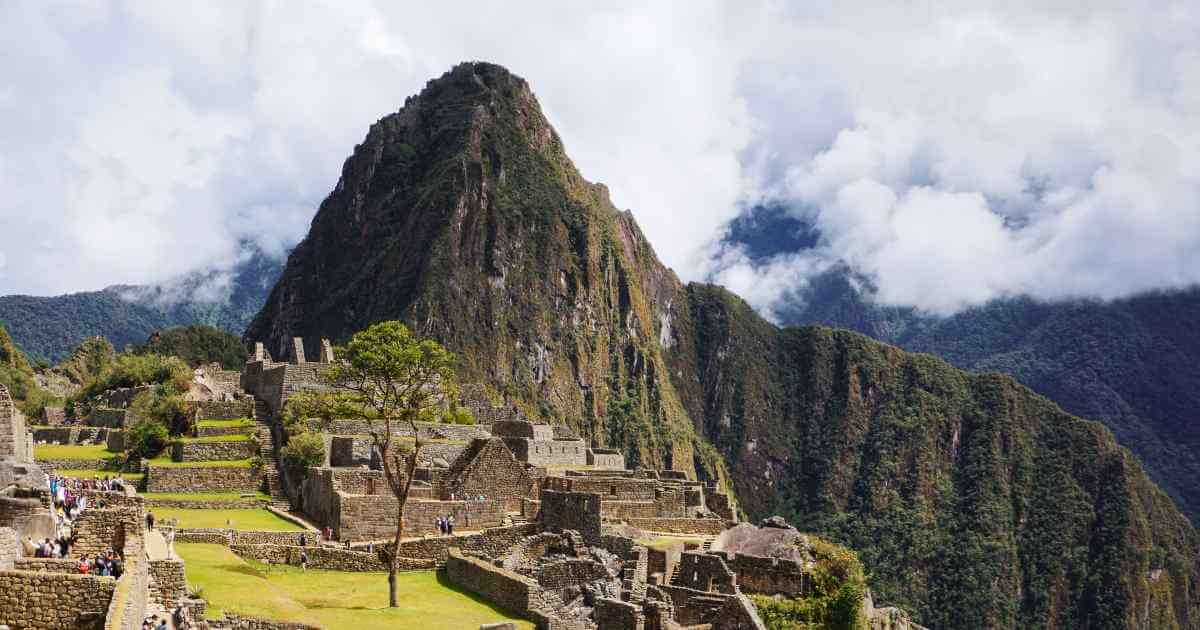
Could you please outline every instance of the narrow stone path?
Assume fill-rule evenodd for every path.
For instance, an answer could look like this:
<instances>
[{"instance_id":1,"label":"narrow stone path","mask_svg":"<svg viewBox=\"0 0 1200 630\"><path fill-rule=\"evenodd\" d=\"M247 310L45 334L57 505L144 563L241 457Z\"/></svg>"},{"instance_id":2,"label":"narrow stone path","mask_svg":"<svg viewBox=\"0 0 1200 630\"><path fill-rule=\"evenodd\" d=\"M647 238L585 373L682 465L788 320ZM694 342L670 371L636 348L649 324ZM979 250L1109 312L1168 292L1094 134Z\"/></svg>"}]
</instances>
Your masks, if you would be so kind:
<instances>
[{"instance_id":1,"label":"narrow stone path","mask_svg":"<svg viewBox=\"0 0 1200 630\"><path fill-rule=\"evenodd\" d=\"M165 538L159 530L146 531L144 537L144 543L147 556L152 561L168 559L172 557L172 553L166 542Z\"/></svg>"}]
</instances>

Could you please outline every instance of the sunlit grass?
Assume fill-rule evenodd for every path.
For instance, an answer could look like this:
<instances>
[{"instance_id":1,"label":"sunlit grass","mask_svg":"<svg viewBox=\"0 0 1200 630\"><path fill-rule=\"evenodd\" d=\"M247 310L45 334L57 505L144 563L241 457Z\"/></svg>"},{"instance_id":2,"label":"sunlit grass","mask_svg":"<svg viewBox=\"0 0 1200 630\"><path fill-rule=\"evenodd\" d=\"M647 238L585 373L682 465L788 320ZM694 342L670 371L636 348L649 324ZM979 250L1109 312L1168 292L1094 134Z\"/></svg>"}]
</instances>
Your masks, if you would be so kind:
<instances>
[{"instance_id":1,"label":"sunlit grass","mask_svg":"<svg viewBox=\"0 0 1200 630\"><path fill-rule=\"evenodd\" d=\"M226 611L267 618L307 623L333 629L376 630L403 628L426 630L459 630L478 627L484 623L512 620L523 630L532 630L533 625L505 613L481 599L460 590L446 581L443 574L430 571L406 572L398 575L399 608L388 608L387 579L385 573L353 573L313 570L302 572L296 567L268 567L259 563L243 561L223 546L176 543L176 550L184 560L189 587L201 586L208 604L207 615L217 619Z\"/></svg>"},{"instance_id":2,"label":"sunlit grass","mask_svg":"<svg viewBox=\"0 0 1200 630\"><path fill-rule=\"evenodd\" d=\"M246 531L306 531L301 526L280 517L265 509L244 508L230 509L207 509L161 508L151 505L146 508L152 511L158 521L175 520L179 528L225 528Z\"/></svg>"}]
</instances>

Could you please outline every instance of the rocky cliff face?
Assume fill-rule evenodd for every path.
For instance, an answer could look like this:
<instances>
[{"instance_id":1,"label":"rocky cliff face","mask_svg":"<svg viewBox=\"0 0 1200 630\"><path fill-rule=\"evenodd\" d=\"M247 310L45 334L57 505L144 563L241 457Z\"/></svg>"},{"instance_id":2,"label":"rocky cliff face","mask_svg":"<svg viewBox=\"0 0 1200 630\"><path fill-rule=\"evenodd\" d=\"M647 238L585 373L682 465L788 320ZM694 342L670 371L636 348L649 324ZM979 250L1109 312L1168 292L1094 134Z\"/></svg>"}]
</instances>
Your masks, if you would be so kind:
<instances>
[{"instance_id":1,"label":"rocky cliff face","mask_svg":"<svg viewBox=\"0 0 1200 630\"><path fill-rule=\"evenodd\" d=\"M665 367L663 351L674 343L671 326L673 310L685 306L686 292L674 274L661 265L630 214L615 210L604 186L586 182L575 169L525 81L492 64L464 64L429 85L398 112L377 122L346 163L336 188L322 204L306 239L295 248L278 285L245 333L245 341L262 341L279 357L292 337L341 339L375 321L400 317L422 334L439 339L460 356L462 377L487 382L496 397L525 407L530 414L569 424L597 443L625 448L633 464L673 467L710 477L718 474L719 457L697 439Z\"/></svg>"},{"instance_id":2,"label":"rocky cliff face","mask_svg":"<svg viewBox=\"0 0 1200 630\"><path fill-rule=\"evenodd\" d=\"M1196 594L1200 545L1196 532L1103 427L1071 416L1003 376L967 374L929 356L909 354L854 333L821 328L780 329L759 318L744 302L716 286L684 285L659 262L631 216L613 208L603 187L586 182L575 170L525 82L495 65L461 64L374 126L346 163L339 184L321 206L307 238L293 251L280 281L244 336L281 356L292 336L341 339L377 320L399 318L461 355L463 379L486 382L495 397L520 405L531 414L570 425L596 444L623 448L631 465L664 466L730 480L747 511L757 516L779 511L799 524L857 548L867 566L877 600L910 609L918 622L935 628L1199 628Z\"/></svg>"}]
</instances>

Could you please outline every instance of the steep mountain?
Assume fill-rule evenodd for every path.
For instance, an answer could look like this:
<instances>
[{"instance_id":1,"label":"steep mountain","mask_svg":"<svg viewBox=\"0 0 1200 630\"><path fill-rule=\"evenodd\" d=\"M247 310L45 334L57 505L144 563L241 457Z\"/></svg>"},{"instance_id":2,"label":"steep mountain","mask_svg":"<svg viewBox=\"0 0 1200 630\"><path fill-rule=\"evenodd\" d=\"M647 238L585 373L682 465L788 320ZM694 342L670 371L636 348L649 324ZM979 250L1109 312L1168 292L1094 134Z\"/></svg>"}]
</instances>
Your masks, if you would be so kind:
<instances>
[{"instance_id":1,"label":"steep mountain","mask_svg":"<svg viewBox=\"0 0 1200 630\"><path fill-rule=\"evenodd\" d=\"M1092 301L1038 302L1025 298L1000 300L947 317L935 317L910 309L876 305L858 289L863 281L852 283L846 269L835 269L815 279L776 314L788 325L820 324L855 330L909 350L935 354L964 369L1005 372L1074 414L1103 422L1143 463L1154 481L1168 492L1193 523L1200 523L1200 328L1200 289L1146 295L1108 302ZM758 208L732 225L730 240L743 244L760 257L803 250L816 242L818 237L801 222L774 208Z\"/></svg>"},{"instance_id":2,"label":"steep mountain","mask_svg":"<svg viewBox=\"0 0 1200 630\"><path fill-rule=\"evenodd\" d=\"M1200 541L1195 530L1102 425L1078 419L1005 376L969 374L931 356L910 354L855 333L821 328L777 328L719 286L684 285L660 263L630 214L614 209L603 187L581 179L525 81L494 65L468 62L435 80L401 109L376 123L355 151L243 340L263 342L280 359L293 335L313 346L322 335L340 341L374 321L397 318L459 353L463 380L485 382L494 394L551 421L569 424L596 444L625 448L631 466L668 466L731 483L746 510L755 518L777 512L859 550L877 598L912 610L920 623L939 628L1200 628L1196 595Z\"/></svg>"},{"instance_id":3,"label":"steep mountain","mask_svg":"<svg viewBox=\"0 0 1200 630\"><path fill-rule=\"evenodd\" d=\"M198 271L159 285L141 286L119 285L102 290L49 297L14 295L0 297L0 322L7 326L16 344L32 359L52 364L66 359L74 348L89 337L103 336L120 349L132 344L143 343L156 330L173 326L205 324L240 334L249 320L260 308L282 269L282 262L247 243L243 255L229 270Z\"/></svg>"}]
</instances>

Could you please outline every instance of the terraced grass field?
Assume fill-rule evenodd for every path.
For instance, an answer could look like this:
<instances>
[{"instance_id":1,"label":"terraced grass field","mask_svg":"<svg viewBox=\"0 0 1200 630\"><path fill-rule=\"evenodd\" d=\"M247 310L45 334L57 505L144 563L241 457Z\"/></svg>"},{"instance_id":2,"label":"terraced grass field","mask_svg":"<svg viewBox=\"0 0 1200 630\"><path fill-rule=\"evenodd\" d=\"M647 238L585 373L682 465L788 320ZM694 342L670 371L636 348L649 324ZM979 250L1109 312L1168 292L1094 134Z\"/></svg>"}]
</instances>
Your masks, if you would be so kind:
<instances>
[{"instance_id":1,"label":"terraced grass field","mask_svg":"<svg viewBox=\"0 0 1200 630\"><path fill-rule=\"evenodd\" d=\"M86 460L107 459L119 453L108 451L105 445L72 445L34 444L34 451L35 459L78 460Z\"/></svg>"},{"instance_id":2,"label":"terraced grass field","mask_svg":"<svg viewBox=\"0 0 1200 630\"><path fill-rule=\"evenodd\" d=\"M222 528L246 531L305 531L303 528L264 509L243 508L235 509L203 509L157 508L152 506L148 509L153 512L157 520L162 521L170 519L177 520L179 528Z\"/></svg>"},{"instance_id":3,"label":"terraced grass field","mask_svg":"<svg viewBox=\"0 0 1200 630\"><path fill-rule=\"evenodd\" d=\"M189 587L203 587L203 596L208 602L207 615L217 619L227 611L280 620L296 621L331 628L350 628L356 630L378 630L404 628L427 630L459 630L478 627L484 623L513 620L521 630L533 630L533 625L505 613L483 600L448 583L441 573L430 571L400 573L397 580L400 607L387 608L387 581L385 573L351 573L315 570L304 572L295 567L268 567L259 563L244 561L225 547L216 545L175 543L176 550L184 560Z\"/></svg>"}]
</instances>

